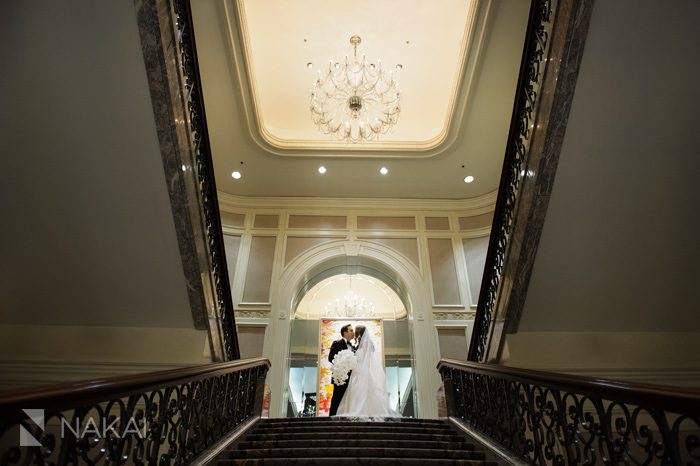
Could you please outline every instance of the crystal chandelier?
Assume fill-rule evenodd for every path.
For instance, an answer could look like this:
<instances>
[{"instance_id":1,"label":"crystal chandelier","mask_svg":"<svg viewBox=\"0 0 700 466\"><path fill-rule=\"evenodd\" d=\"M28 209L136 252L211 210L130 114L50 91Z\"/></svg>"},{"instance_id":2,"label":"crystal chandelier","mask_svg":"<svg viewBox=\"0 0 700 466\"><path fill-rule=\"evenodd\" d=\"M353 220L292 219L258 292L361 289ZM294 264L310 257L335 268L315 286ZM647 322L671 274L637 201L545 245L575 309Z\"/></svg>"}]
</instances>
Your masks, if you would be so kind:
<instances>
[{"instance_id":1,"label":"crystal chandelier","mask_svg":"<svg viewBox=\"0 0 700 466\"><path fill-rule=\"evenodd\" d=\"M343 298L338 298L326 304L324 308L324 317L344 317L348 318L353 317L373 317L375 314L375 307L373 303L363 298L361 298L351 290L344 295Z\"/></svg>"},{"instance_id":2,"label":"crystal chandelier","mask_svg":"<svg viewBox=\"0 0 700 466\"><path fill-rule=\"evenodd\" d=\"M355 35L350 38L353 49L352 57L346 56L344 62L340 62L331 60L327 72L322 74L320 70L312 88L310 108L312 120L324 133L334 135L337 139L355 143L374 140L380 134L384 134L397 123L400 112L400 99L399 84L394 80L393 71L387 72L382 69L381 60L376 63L368 63L364 54L358 58L357 49L362 40L359 36ZM398 64L395 69L402 70L402 65Z\"/></svg>"}]
</instances>

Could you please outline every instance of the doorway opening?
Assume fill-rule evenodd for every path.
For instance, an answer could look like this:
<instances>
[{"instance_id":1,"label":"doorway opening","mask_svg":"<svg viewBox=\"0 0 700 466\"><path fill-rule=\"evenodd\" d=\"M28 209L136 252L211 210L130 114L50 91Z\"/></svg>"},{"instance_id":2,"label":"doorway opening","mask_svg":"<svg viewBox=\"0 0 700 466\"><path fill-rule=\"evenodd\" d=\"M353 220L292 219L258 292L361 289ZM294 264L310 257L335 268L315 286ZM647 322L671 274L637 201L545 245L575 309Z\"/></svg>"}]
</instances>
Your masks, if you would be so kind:
<instances>
[{"instance_id":1,"label":"doorway opening","mask_svg":"<svg viewBox=\"0 0 700 466\"><path fill-rule=\"evenodd\" d=\"M365 267L357 268L335 267L315 277L307 283L296 297L291 323L290 347L288 363L289 370L287 400L287 417L327 416L332 390L330 382L331 366L327 359L327 354L332 341L341 338L338 329L347 322L356 325L363 324L373 329L375 342L383 354L389 399L392 407L404 416L415 416L415 395L414 357L409 318L410 303L403 297L397 284L379 271Z\"/></svg>"}]
</instances>

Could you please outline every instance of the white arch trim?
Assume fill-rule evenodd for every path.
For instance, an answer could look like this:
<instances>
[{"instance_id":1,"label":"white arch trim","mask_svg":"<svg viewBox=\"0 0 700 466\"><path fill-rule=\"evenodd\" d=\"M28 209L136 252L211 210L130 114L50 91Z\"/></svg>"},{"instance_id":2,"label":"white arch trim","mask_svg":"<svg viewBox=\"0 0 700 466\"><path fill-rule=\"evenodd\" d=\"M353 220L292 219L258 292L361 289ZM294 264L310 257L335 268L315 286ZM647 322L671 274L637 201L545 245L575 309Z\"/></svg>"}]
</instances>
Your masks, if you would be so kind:
<instances>
[{"instance_id":1,"label":"white arch trim","mask_svg":"<svg viewBox=\"0 0 700 466\"><path fill-rule=\"evenodd\" d=\"M340 258L354 256L373 262L394 273L409 301L407 309L412 338L417 399L417 415L424 418L435 418L437 414L436 394L440 384L440 378L436 368L439 356L432 318L430 288L427 279L413 263L395 250L382 245L361 240L341 240L324 243L312 248L299 255L281 270L271 301L271 319L262 354L273 362L268 378L272 393L270 415L274 417L284 416L287 404L288 367L291 321L293 313L292 304L297 293L309 278L309 274L323 266Z\"/></svg>"}]
</instances>

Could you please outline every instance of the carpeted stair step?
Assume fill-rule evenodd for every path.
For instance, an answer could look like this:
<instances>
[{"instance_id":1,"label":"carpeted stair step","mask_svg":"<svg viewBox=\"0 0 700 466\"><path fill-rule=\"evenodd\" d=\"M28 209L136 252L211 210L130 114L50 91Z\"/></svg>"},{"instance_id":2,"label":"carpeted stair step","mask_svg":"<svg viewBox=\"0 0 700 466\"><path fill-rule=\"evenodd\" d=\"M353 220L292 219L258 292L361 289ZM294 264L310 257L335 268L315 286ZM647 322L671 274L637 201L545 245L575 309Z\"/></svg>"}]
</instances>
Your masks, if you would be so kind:
<instances>
[{"instance_id":1,"label":"carpeted stair step","mask_svg":"<svg viewBox=\"0 0 700 466\"><path fill-rule=\"evenodd\" d=\"M496 465L481 448L465 437L447 421L398 418L377 420L338 418L289 418L285 419L265 419L258 422L235 443L221 453L215 461L222 465L331 465L336 466L353 465L420 465L425 466L449 464L456 465Z\"/></svg>"},{"instance_id":2,"label":"carpeted stair step","mask_svg":"<svg viewBox=\"0 0 700 466\"><path fill-rule=\"evenodd\" d=\"M259 422L266 424L305 424L303 425L314 424L337 423L377 422L377 420L368 421L370 419L362 417L358 418L346 417L308 417L304 418L275 418L263 419ZM437 419L398 418L381 418L380 422L384 424L400 423L409 424L432 425L444 425L446 421Z\"/></svg>"},{"instance_id":3,"label":"carpeted stair step","mask_svg":"<svg viewBox=\"0 0 700 466\"><path fill-rule=\"evenodd\" d=\"M231 452L229 458L291 458L320 456L343 457L354 457L358 455L376 457L403 458L425 458L485 460L484 453L471 450L437 449L396 448L392 445L388 444L382 447L370 447L358 449L351 447L335 447L316 449L305 447L298 448L246 449L235 450Z\"/></svg>"},{"instance_id":4,"label":"carpeted stair step","mask_svg":"<svg viewBox=\"0 0 700 466\"><path fill-rule=\"evenodd\" d=\"M316 439L290 440L285 438L277 440L257 441L245 441L241 442L237 445L239 449L245 449L262 448L266 449L275 448L299 448L303 447L312 448L339 447L351 447L360 448L383 447L389 444L394 448L420 448L474 450L475 446L466 442L461 438L455 437L454 440L438 441L431 438L426 440L415 440L393 439L389 442L386 440L371 438L372 439Z\"/></svg>"},{"instance_id":5,"label":"carpeted stair step","mask_svg":"<svg viewBox=\"0 0 700 466\"><path fill-rule=\"evenodd\" d=\"M340 435L353 432L386 432L388 428L377 423L362 423L360 424L352 424L325 426L299 426L279 427L266 425L253 428L253 433L275 434L296 433L309 433L311 432L324 433L328 435ZM393 432L402 433L416 433L435 434L439 435L447 432L451 432L450 426L437 426L428 428L421 426L392 425L389 429Z\"/></svg>"},{"instance_id":6,"label":"carpeted stair step","mask_svg":"<svg viewBox=\"0 0 700 466\"><path fill-rule=\"evenodd\" d=\"M436 466L498 466L498 462L488 461L421 458L397 458L375 457L357 457L345 458L323 457L302 457L298 458L271 458L249 459L238 459L218 460L218 465L255 466L261 465L270 466L303 466L307 465L316 466Z\"/></svg>"},{"instance_id":7,"label":"carpeted stair step","mask_svg":"<svg viewBox=\"0 0 700 466\"><path fill-rule=\"evenodd\" d=\"M449 428L443 423L431 423L415 421L411 422L389 421L381 421L359 420L351 421L329 420L324 421L302 422L261 422L255 427L260 427L264 426L270 428L290 428L307 427L320 428L351 425L357 426L374 425L380 424L384 426L410 428Z\"/></svg>"},{"instance_id":8,"label":"carpeted stair step","mask_svg":"<svg viewBox=\"0 0 700 466\"><path fill-rule=\"evenodd\" d=\"M430 440L449 441L460 440L463 438L454 433L447 432L439 435L435 434L417 433L398 433L389 431L366 433L368 432L356 432L344 434L341 438L346 439L361 439L368 438L386 440ZM282 435L273 433L274 434L257 433L248 435L245 438L252 441L265 441L276 440L282 438L290 440L308 440L319 439L319 432L305 432L301 433L293 432L289 432Z\"/></svg>"}]
</instances>

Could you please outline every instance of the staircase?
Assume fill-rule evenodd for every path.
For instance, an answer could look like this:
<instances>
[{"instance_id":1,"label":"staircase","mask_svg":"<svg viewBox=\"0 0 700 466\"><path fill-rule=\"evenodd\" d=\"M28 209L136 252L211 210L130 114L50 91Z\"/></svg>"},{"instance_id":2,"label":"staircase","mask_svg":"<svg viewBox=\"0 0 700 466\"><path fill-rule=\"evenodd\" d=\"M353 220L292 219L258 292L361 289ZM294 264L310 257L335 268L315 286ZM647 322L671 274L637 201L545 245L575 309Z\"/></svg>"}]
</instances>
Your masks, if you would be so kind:
<instances>
[{"instance_id":1,"label":"staircase","mask_svg":"<svg viewBox=\"0 0 700 466\"><path fill-rule=\"evenodd\" d=\"M404 418L388 419L377 422L356 421L338 418L284 418L261 420L235 443L231 445L216 458L215 462L220 465L332 465L336 466L353 465L495 465L500 464L487 458L487 452L468 439L447 421Z\"/></svg>"}]
</instances>

